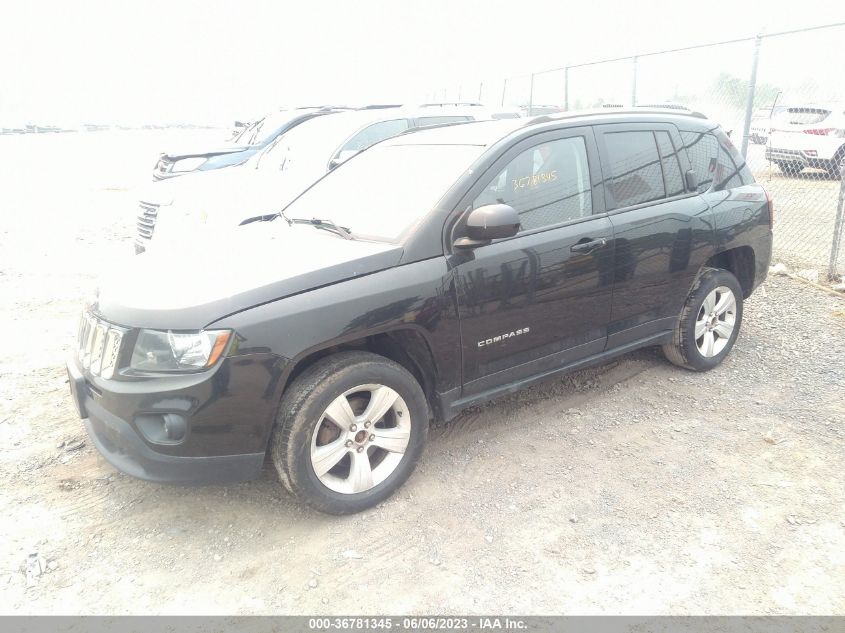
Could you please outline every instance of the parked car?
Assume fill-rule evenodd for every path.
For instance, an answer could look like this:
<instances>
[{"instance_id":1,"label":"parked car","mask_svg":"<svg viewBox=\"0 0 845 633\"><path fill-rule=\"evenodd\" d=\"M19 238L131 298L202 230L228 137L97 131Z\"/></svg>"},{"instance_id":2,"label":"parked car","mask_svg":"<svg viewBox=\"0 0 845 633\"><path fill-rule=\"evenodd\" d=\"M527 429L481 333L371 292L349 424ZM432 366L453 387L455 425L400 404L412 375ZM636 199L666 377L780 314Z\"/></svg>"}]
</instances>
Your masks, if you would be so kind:
<instances>
[{"instance_id":1,"label":"parked car","mask_svg":"<svg viewBox=\"0 0 845 633\"><path fill-rule=\"evenodd\" d=\"M773 106L769 108L762 108L755 111L752 117L749 135L750 142L756 144L766 144L771 133L774 119L783 112L787 110L787 106Z\"/></svg>"},{"instance_id":2,"label":"parked car","mask_svg":"<svg viewBox=\"0 0 845 633\"><path fill-rule=\"evenodd\" d=\"M68 366L74 399L94 445L115 467L134 476L160 482L242 481L258 475L268 450L284 488L320 510L342 515L381 503L407 479L423 451L430 419L449 420L462 409L641 347L660 345L671 362L696 372L713 369L727 356L740 332L744 301L767 276L772 242L772 204L720 127L699 116L628 111L473 123L423 130L385 140L333 170L274 217L208 241L185 240L184 248L135 258L105 281L81 320L78 349Z\"/></svg>"},{"instance_id":3,"label":"parked car","mask_svg":"<svg viewBox=\"0 0 845 633\"><path fill-rule=\"evenodd\" d=\"M312 118L336 110L330 107L303 108L273 112L250 124L241 127L228 142L217 147L186 147L162 153L153 169L153 180L160 180L172 178L193 172L215 170L242 164L264 148L279 136L299 124Z\"/></svg>"},{"instance_id":4,"label":"parked car","mask_svg":"<svg viewBox=\"0 0 845 633\"><path fill-rule=\"evenodd\" d=\"M154 240L181 243L198 229L230 230L248 218L276 212L328 171L378 141L417 127L465 122L490 116L484 108L446 107L414 108L372 108L350 111L327 110L314 113L306 120L279 136L245 164L231 169L195 173L172 181L153 183L142 196L137 222L136 253L144 252Z\"/></svg>"},{"instance_id":5,"label":"parked car","mask_svg":"<svg viewBox=\"0 0 845 633\"><path fill-rule=\"evenodd\" d=\"M795 175L807 168L821 169L827 171L832 178L840 178L845 160L845 102L789 107L774 118L770 142L766 149L766 158L776 164L784 174Z\"/></svg>"}]
</instances>

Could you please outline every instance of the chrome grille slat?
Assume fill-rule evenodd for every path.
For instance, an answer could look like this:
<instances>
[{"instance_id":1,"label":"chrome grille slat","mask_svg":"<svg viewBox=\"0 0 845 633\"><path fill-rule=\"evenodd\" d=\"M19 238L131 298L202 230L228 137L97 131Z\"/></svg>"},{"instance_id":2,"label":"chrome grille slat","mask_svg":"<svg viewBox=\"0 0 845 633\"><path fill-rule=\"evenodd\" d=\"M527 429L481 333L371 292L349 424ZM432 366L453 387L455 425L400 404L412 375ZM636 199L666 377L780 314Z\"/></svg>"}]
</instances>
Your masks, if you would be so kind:
<instances>
[{"instance_id":1,"label":"chrome grille slat","mask_svg":"<svg viewBox=\"0 0 845 633\"><path fill-rule=\"evenodd\" d=\"M136 228L137 226L137 236L136 241L142 243L151 240L155 227L158 211L158 205L142 201L139 205L140 211L137 217Z\"/></svg>"},{"instance_id":2,"label":"chrome grille slat","mask_svg":"<svg viewBox=\"0 0 845 633\"><path fill-rule=\"evenodd\" d=\"M77 343L77 354L80 364L93 375L111 378L116 367L119 354L127 329L109 323L90 314L83 314L80 325Z\"/></svg>"}]
</instances>

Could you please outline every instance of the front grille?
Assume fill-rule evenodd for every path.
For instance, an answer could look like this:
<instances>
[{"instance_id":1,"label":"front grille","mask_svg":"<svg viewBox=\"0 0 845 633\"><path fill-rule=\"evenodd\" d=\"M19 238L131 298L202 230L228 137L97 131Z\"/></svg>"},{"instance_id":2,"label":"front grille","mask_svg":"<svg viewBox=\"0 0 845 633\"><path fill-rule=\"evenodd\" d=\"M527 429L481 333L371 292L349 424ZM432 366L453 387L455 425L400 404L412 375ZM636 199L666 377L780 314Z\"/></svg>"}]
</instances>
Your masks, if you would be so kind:
<instances>
[{"instance_id":1,"label":"front grille","mask_svg":"<svg viewBox=\"0 0 845 633\"><path fill-rule=\"evenodd\" d=\"M155 227L159 205L148 203L141 201L140 208L136 223L137 229L137 237L136 242L142 245L151 240Z\"/></svg>"},{"instance_id":2,"label":"front grille","mask_svg":"<svg viewBox=\"0 0 845 633\"><path fill-rule=\"evenodd\" d=\"M77 344L77 353L80 364L93 375L111 378L115 370L122 343L127 330L109 323L96 317L89 313L84 312L80 321Z\"/></svg>"}]
</instances>

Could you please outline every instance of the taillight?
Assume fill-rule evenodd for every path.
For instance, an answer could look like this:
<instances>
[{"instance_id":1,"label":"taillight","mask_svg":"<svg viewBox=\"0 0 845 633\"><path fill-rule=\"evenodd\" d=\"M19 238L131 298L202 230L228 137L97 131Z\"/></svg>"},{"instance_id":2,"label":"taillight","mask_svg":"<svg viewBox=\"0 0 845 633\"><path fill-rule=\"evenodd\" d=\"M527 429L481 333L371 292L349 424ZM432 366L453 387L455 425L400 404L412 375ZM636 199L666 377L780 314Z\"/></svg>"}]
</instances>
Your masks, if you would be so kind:
<instances>
[{"instance_id":1,"label":"taillight","mask_svg":"<svg viewBox=\"0 0 845 633\"><path fill-rule=\"evenodd\" d=\"M835 128L820 128L816 129L807 129L803 130L803 133L807 134L825 136L829 135L834 136L838 130Z\"/></svg>"},{"instance_id":2,"label":"taillight","mask_svg":"<svg viewBox=\"0 0 845 633\"><path fill-rule=\"evenodd\" d=\"M770 230L773 230L774 218L774 206L773 201L768 191L764 188L763 190L766 198L769 218L769 224Z\"/></svg>"}]
</instances>

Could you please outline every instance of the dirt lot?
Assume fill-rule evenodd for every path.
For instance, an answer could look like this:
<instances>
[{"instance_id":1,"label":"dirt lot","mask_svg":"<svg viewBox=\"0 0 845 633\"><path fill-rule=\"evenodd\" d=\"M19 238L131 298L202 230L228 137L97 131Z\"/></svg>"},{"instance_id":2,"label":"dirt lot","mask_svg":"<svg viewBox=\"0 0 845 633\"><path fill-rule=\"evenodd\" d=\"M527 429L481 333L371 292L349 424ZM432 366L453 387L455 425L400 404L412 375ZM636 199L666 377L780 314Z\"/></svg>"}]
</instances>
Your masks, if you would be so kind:
<instances>
[{"instance_id":1,"label":"dirt lot","mask_svg":"<svg viewBox=\"0 0 845 633\"><path fill-rule=\"evenodd\" d=\"M10 178L0 222L0 327L6 335L0 360L0 522L0 613L449 613L762 614L845 613L845 300L783 277L772 277L747 304L743 332L729 360L713 373L695 374L672 368L655 350L644 350L599 369L580 372L471 411L435 431L417 471L397 496L367 514L341 518L320 515L291 502L268 466L258 481L231 487L182 488L152 485L118 474L93 449L70 403L62 362L76 324L80 294L97 271L131 248L133 185L146 177L157 150L175 134L123 133L33 140L39 147L0 144L0 166Z\"/></svg>"}]
</instances>

